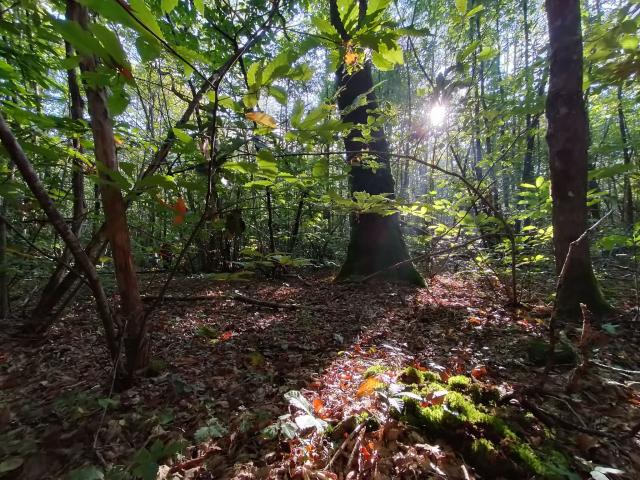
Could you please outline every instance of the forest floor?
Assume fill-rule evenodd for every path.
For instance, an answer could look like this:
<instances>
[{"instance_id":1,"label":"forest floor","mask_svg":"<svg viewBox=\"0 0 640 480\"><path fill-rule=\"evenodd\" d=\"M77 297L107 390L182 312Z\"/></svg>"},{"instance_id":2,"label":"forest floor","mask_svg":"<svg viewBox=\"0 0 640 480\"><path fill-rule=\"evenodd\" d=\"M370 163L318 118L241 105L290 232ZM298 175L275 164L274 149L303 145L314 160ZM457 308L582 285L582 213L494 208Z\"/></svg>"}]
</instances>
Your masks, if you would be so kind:
<instances>
[{"instance_id":1,"label":"forest floor","mask_svg":"<svg viewBox=\"0 0 640 480\"><path fill-rule=\"evenodd\" d=\"M551 307L543 304L510 308L497 283L449 274L433 278L426 289L381 285L332 284L330 271L292 278L222 284L200 276L176 279L170 292L174 300L163 303L153 315L152 370L128 391L109 394L111 370L91 302L82 301L42 339L16 338L2 332L0 356L0 478L38 479L67 478L100 479L106 466L121 465L104 478L150 478L239 479L282 478L326 479L445 478L530 478L535 475L520 469L501 469L494 457L482 460L456 440L466 427L465 439L479 435L480 427L471 420L456 424L456 433L425 429L391 413L393 392L419 382L400 373L406 366L416 366L420 376L431 371L446 388L443 393L431 390L420 402L421 407L438 406L440 396L455 388L449 377L466 374L478 391L498 391L490 409L507 420L522 412L527 424L517 428L518 437L534 448L552 441L570 468L558 470L557 478L640 478L640 435L627 435L640 420L640 364L640 331L636 309L621 302L619 312L608 318L593 358L597 363L581 375L575 394L564 391L573 367L555 367L544 388L531 389L544 368L532 348L545 333ZM273 309L232 299L236 291L249 298L297 304L299 308ZM175 301L179 296L211 296L211 301ZM500 449L515 449L507 438L494 440ZM150 282L145 293L153 295L159 282ZM449 396L443 411L453 413ZM188 447L176 457L177 444ZM318 433L328 425L332 426L324 436Z\"/></svg>"}]
</instances>

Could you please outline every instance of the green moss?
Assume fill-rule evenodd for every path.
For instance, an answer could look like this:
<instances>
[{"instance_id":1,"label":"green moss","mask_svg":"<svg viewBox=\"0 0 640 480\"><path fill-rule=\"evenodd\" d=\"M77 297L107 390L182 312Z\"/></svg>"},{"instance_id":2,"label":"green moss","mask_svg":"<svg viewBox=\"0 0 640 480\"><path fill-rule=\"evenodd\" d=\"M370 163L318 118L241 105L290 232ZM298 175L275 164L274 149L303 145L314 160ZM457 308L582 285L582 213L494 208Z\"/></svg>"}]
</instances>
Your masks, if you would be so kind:
<instances>
[{"instance_id":1,"label":"green moss","mask_svg":"<svg viewBox=\"0 0 640 480\"><path fill-rule=\"evenodd\" d=\"M401 373L399 379L403 383L409 385L416 384L420 384L434 382L441 382L441 378L439 374L435 372L429 371L422 371L412 366L404 369Z\"/></svg>"},{"instance_id":2,"label":"green moss","mask_svg":"<svg viewBox=\"0 0 640 480\"><path fill-rule=\"evenodd\" d=\"M464 455L468 455L472 464L490 478L496 477L515 478L530 474L540 478L557 479L570 474L567 461L557 450L534 450L519 433L526 435L526 422L510 422L511 412L491 406L499 397L498 389L475 383L468 377L460 375L450 377L446 383L431 372L423 372L413 367L408 367L401 373L401 381L407 385L407 389L416 393L426 400L431 399L435 400L432 394L437 391L449 390L441 404L423 407L419 402L411 398L406 398L402 419L408 423L422 429L428 435L442 438L457 446Z\"/></svg>"},{"instance_id":3,"label":"green moss","mask_svg":"<svg viewBox=\"0 0 640 480\"><path fill-rule=\"evenodd\" d=\"M463 392L468 390L471 385L471 381L470 378L462 375L457 375L449 378L447 383L452 390Z\"/></svg>"},{"instance_id":4,"label":"green moss","mask_svg":"<svg viewBox=\"0 0 640 480\"><path fill-rule=\"evenodd\" d=\"M377 375L384 373L390 369L386 366L380 364L376 364L371 366L364 372L364 378L368 378Z\"/></svg>"},{"instance_id":5,"label":"green moss","mask_svg":"<svg viewBox=\"0 0 640 480\"><path fill-rule=\"evenodd\" d=\"M473 441L471 447L471 454L474 461L480 464L491 463L495 461L498 454L497 448L490 440L483 438L478 438Z\"/></svg>"},{"instance_id":6,"label":"green moss","mask_svg":"<svg viewBox=\"0 0 640 480\"><path fill-rule=\"evenodd\" d=\"M482 423L486 422L487 414L479 410L470 399L458 392L449 392L445 398L445 403L449 410L453 411L459 414L460 418L464 421L473 424Z\"/></svg>"}]
</instances>

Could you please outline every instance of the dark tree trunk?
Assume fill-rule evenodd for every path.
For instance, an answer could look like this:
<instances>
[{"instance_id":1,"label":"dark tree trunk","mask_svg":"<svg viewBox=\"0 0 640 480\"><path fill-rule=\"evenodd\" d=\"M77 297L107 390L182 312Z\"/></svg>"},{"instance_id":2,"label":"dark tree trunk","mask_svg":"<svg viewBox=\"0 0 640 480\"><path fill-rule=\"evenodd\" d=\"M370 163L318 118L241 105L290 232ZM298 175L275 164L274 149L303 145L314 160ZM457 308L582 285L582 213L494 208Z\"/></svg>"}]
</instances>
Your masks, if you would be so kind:
<instances>
[{"instance_id":1,"label":"dark tree trunk","mask_svg":"<svg viewBox=\"0 0 640 480\"><path fill-rule=\"evenodd\" d=\"M84 194L84 176L80 160L74 158L72 169L73 217L71 228L75 236L79 239L86 212L86 206ZM78 82L76 68L67 70L67 80L69 92L70 108L70 118L75 121L83 119L83 103ZM49 280L42 291L40 299L48 299L52 297L55 290L59 287L67 272L67 266L72 256L70 249L66 247L61 258ZM47 302L39 301L32 313L32 317L39 319L52 314ZM72 139L73 149L82 154L81 141L77 136ZM76 54L71 44L65 42L66 55L68 59ZM68 2L66 16L69 20L72 10L71 2ZM39 323L50 324L54 318L49 318L44 322Z\"/></svg>"},{"instance_id":2,"label":"dark tree trunk","mask_svg":"<svg viewBox=\"0 0 640 480\"><path fill-rule=\"evenodd\" d=\"M617 92L618 106L618 113L619 127L623 149L623 153L624 165L627 166L631 164L631 153L629 147L628 131L622 103L623 95L623 87L620 85ZM623 214L623 222L629 231L633 226L634 220L633 201L633 197L630 179L628 174L624 174L623 195L623 206L622 210Z\"/></svg>"},{"instance_id":3,"label":"dark tree trunk","mask_svg":"<svg viewBox=\"0 0 640 480\"><path fill-rule=\"evenodd\" d=\"M107 344L113 359L117 356L116 334L107 298L103 289L96 270L93 264L82 249L79 242L53 203L40 179L1 115L0 116L0 139L13 162L54 228L71 251L78 266L84 273L95 298L98 313L103 323Z\"/></svg>"},{"instance_id":4,"label":"dark tree trunk","mask_svg":"<svg viewBox=\"0 0 640 480\"><path fill-rule=\"evenodd\" d=\"M386 195L390 198L394 198L394 182L390 168L389 146L383 130L379 129L372 130L366 143L359 140L363 134L358 125L366 125L370 115L375 116L378 103L373 88L373 82L370 61L349 73L344 64L340 65L336 73L338 94L337 101L343 121L352 123L354 127L344 139L344 145L347 152L347 162L351 165L350 178L350 193L363 192L373 195ZM375 273L383 272L374 278L403 281L423 286L425 281L409 260L409 255L400 226L398 214L384 216L373 213L358 214L354 213L351 216L351 228L346 260L336 278L337 281L362 278ZM350 40L338 13L337 0L330 0L330 20L345 42ZM360 24L363 24L367 7L366 0L359 0ZM366 103L356 108L349 108L360 95L366 96ZM368 158L375 159L380 168L373 169L363 164ZM366 151L376 152L371 154Z\"/></svg>"},{"instance_id":5,"label":"dark tree trunk","mask_svg":"<svg viewBox=\"0 0 640 480\"><path fill-rule=\"evenodd\" d=\"M556 271L560 272L565 262L570 243L575 240L586 231L588 214L586 202L587 182L587 121L582 90L583 74L583 54L579 0L546 0L550 45L550 67L549 90L546 105L546 113L548 124L547 139L549 154L553 207L552 208L553 237ZM592 268L588 240L576 247L568 263L565 281L557 293L556 306L559 313L566 316L580 315L579 303L585 303L594 312L606 311L608 307L599 288Z\"/></svg>"},{"instance_id":6,"label":"dark tree trunk","mask_svg":"<svg viewBox=\"0 0 640 480\"><path fill-rule=\"evenodd\" d=\"M4 220L5 208L5 200L0 197L0 319L6 319L9 313L8 273L8 266L6 254L7 248L7 226Z\"/></svg>"},{"instance_id":7,"label":"dark tree trunk","mask_svg":"<svg viewBox=\"0 0 640 480\"><path fill-rule=\"evenodd\" d=\"M276 250L275 245L274 233L273 222L273 212L272 205L271 190L267 187L266 191L267 211L268 216L267 220L268 222L269 244L269 249L270 253L275 253Z\"/></svg>"},{"instance_id":8,"label":"dark tree trunk","mask_svg":"<svg viewBox=\"0 0 640 480\"><path fill-rule=\"evenodd\" d=\"M303 192L299 201L296 211L296 215L294 220L294 224L292 230L289 245L289 254L293 255L294 250L299 232L302 216L304 204L304 201L308 193Z\"/></svg>"},{"instance_id":9,"label":"dark tree trunk","mask_svg":"<svg viewBox=\"0 0 640 480\"><path fill-rule=\"evenodd\" d=\"M126 357L126 369L129 380L133 378L134 372L148 365L149 341L132 253L126 214L127 206L120 189L109 181L109 172L118 171L118 166L112 122L108 110L105 88L86 85L88 107L93 135L96 162L106 169L101 175L104 181L100 187L107 229L107 236L111 249L120 299L121 313L126 320L126 328L124 334L124 345ZM74 0L70 0L69 5L73 9L71 16L86 30L89 25L89 17L87 8L79 5ZM97 68L95 57L86 56L81 59L80 66L83 72L95 72Z\"/></svg>"}]
</instances>

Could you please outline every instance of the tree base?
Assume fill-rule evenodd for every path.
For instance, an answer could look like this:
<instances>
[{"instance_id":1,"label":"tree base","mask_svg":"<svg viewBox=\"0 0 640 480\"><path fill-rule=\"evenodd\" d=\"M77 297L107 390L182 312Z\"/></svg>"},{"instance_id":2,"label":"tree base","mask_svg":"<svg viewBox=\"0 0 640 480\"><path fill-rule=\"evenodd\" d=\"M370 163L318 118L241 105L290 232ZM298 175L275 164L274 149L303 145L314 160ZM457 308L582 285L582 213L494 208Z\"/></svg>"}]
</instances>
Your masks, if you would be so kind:
<instances>
[{"instance_id":1,"label":"tree base","mask_svg":"<svg viewBox=\"0 0 640 480\"><path fill-rule=\"evenodd\" d=\"M408 261L410 257L400 229L397 215L382 216L375 214L361 214L352 218L350 241L345 262L335 279L336 282L347 281L361 282L365 279L406 283L422 287L426 286L425 280L416 269L412 262Z\"/></svg>"}]
</instances>

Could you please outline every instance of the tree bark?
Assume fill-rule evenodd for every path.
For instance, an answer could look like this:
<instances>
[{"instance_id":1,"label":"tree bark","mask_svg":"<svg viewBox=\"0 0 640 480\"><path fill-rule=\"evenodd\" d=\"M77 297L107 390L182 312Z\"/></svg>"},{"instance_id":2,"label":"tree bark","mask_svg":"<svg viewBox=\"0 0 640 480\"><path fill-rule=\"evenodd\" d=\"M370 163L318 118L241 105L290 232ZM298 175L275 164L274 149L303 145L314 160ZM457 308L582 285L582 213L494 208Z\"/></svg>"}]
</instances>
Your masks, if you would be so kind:
<instances>
[{"instance_id":1,"label":"tree bark","mask_svg":"<svg viewBox=\"0 0 640 480\"><path fill-rule=\"evenodd\" d=\"M553 206L552 213L554 254L557 274L561 272L571 243L582 235L587 229L587 207L586 203L588 154L587 121L582 90L583 76L583 52L579 0L546 0L550 47L550 65L549 92L546 103L546 113L548 129L546 138L548 142ZM609 308L600 291L592 268L588 241L583 241L574 250L567 269L564 285L557 291L556 308L562 316L580 316L579 303L585 303L594 312L603 312Z\"/></svg>"},{"instance_id":2,"label":"tree bark","mask_svg":"<svg viewBox=\"0 0 640 480\"><path fill-rule=\"evenodd\" d=\"M631 165L631 153L629 147L628 131L622 103L623 97L623 86L620 84L617 91L619 128L623 147L623 158L625 167ZM623 206L622 210L623 221L628 230L632 230L634 222L633 197L629 174L625 173L624 177L623 192Z\"/></svg>"},{"instance_id":3,"label":"tree bark","mask_svg":"<svg viewBox=\"0 0 640 480\"><path fill-rule=\"evenodd\" d=\"M100 174L101 179L100 188L107 229L106 233L111 248L120 300L121 314L126 320L126 328L124 334L124 345L126 357L125 369L129 380L133 378L134 373L148 364L149 342L132 254L126 211L127 206L120 189L114 185L108 173L117 171L118 167L112 121L108 109L105 88L85 85L94 143L95 160L100 169L104 169ZM74 0L70 0L71 17L85 29L89 28L89 17L87 8L77 4ZM92 56L83 56L80 62L80 67L83 73L94 73L97 69L96 59Z\"/></svg>"},{"instance_id":4,"label":"tree bark","mask_svg":"<svg viewBox=\"0 0 640 480\"><path fill-rule=\"evenodd\" d=\"M371 131L370 137L366 143L361 141L363 133L359 125L366 125L370 115L375 117L378 104L373 88L371 63L367 61L358 70L348 71L344 64L340 65L336 73L337 101L343 122L351 122L355 126L344 139L344 145L347 152L347 161L351 166L349 180L351 193L364 192L373 195L385 195L389 198L394 198L394 182L390 168L389 146L383 130L379 128ZM358 214L354 212L351 216L351 228L346 260L336 278L337 281L363 278L384 269L385 273L375 277L407 282L423 286L424 281L411 262L402 263L398 268L388 269L393 265L406 261L410 257L400 227L398 214L384 216L374 213ZM348 41L349 37L341 21L336 0L330 0L330 15L332 24L341 35L344 42ZM367 8L367 0L359 0L360 24L364 21ZM361 163L367 158L373 158L379 165L375 170ZM356 108L351 106L360 95L366 96L366 103ZM375 152L368 155L367 151Z\"/></svg>"},{"instance_id":5,"label":"tree bark","mask_svg":"<svg viewBox=\"0 0 640 480\"><path fill-rule=\"evenodd\" d=\"M307 195L307 192L302 192L297 208L291 235L289 245L289 252L293 257L293 254L299 232L302 216L304 204L304 201Z\"/></svg>"},{"instance_id":6,"label":"tree bark","mask_svg":"<svg viewBox=\"0 0 640 480\"><path fill-rule=\"evenodd\" d=\"M78 266L84 273L95 298L98 313L104 326L107 345L114 360L117 356L116 333L106 295L103 289L96 270L93 264L83 250L78 240L69 227L49 196L45 188L21 147L13 135L1 114L0 115L0 139L5 148L24 180L48 218L54 228L71 251Z\"/></svg>"},{"instance_id":7,"label":"tree bark","mask_svg":"<svg viewBox=\"0 0 640 480\"><path fill-rule=\"evenodd\" d=\"M84 193L84 176L81 163L78 159L74 158L72 168L72 192L73 196L72 231L79 239L86 213L86 205ZM82 120L84 108L77 77L76 68L72 68L67 71L67 77L70 105L70 116L73 121ZM59 287L67 272L67 266L72 256L68 246L64 251L53 273L41 293L40 299L51 298L55 290ZM47 302L38 302L32 313L32 317L39 319L45 317L51 313ZM82 153L82 147L78 136L73 136L72 145L75 151ZM71 44L65 41L66 58L74 57L75 52ZM71 0L67 4L66 18L69 19L72 11ZM46 324L50 323L52 319L47 319Z\"/></svg>"}]
</instances>

